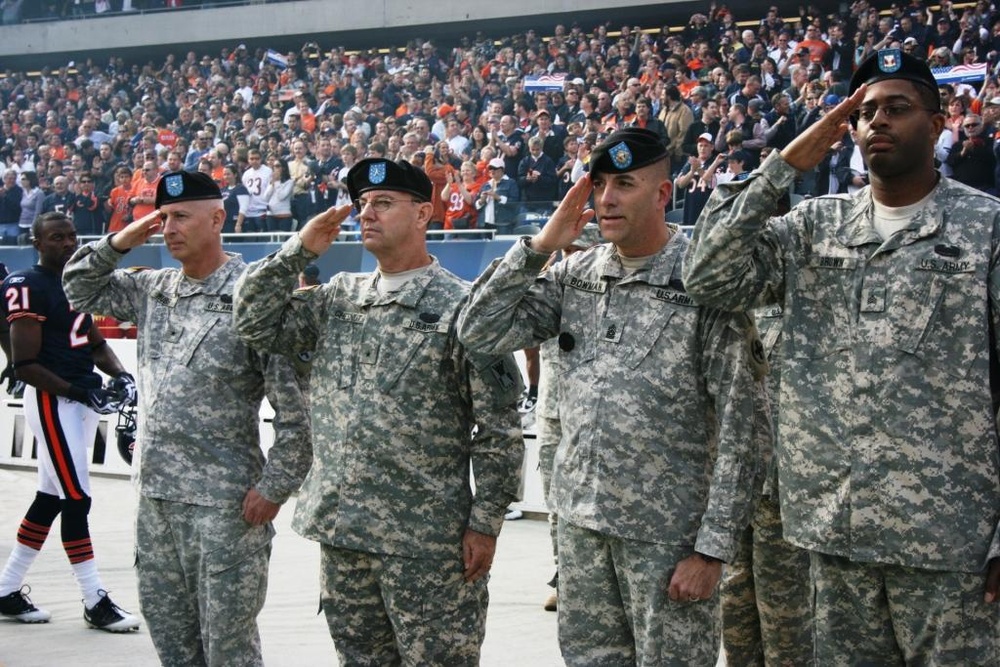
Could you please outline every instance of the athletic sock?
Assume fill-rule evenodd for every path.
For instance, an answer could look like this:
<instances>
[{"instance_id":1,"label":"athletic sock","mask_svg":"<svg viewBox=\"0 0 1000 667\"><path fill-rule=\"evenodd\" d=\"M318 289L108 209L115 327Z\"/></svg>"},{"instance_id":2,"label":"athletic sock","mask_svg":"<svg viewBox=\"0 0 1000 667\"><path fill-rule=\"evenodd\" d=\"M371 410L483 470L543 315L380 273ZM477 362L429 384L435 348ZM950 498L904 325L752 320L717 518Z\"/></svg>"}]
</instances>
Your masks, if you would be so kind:
<instances>
[{"instance_id":1,"label":"athletic sock","mask_svg":"<svg viewBox=\"0 0 1000 667\"><path fill-rule=\"evenodd\" d=\"M4 597L21 588L29 570L40 552L20 543L16 543L0 576L0 597Z\"/></svg>"},{"instance_id":2,"label":"athletic sock","mask_svg":"<svg viewBox=\"0 0 1000 667\"><path fill-rule=\"evenodd\" d=\"M84 603L87 609L91 609L100 601L101 597L98 593L102 590L106 590L101 580L95 559L91 558L90 559L72 564L73 571L76 578L82 594Z\"/></svg>"}]
</instances>

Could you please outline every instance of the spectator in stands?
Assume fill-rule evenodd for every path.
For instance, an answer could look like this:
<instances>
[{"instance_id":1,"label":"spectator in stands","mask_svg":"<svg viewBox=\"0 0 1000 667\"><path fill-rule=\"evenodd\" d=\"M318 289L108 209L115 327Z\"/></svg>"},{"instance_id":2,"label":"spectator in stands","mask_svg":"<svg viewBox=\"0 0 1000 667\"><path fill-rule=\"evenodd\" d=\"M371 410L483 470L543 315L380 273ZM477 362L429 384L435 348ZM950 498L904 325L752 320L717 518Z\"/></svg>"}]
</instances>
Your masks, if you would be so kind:
<instances>
[{"instance_id":1,"label":"spectator in stands","mask_svg":"<svg viewBox=\"0 0 1000 667\"><path fill-rule=\"evenodd\" d=\"M18 244L26 244L30 235L31 226L36 218L41 215L45 194L39 186L38 174L34 172L23 172L20 177L20 183L23 193L21 204L21 212L18 224Z\"/></svg>"},{"instance_id":2,"label":"spectator in stands","mask_svg":"<svg viewBox=\"0 0 1000 667\"><path fill-rule=\"evenodd\" d=\"M517 126L514 117L510 115L505 115L500 118L499 129L496 133L492 143L498 150L505 163L506 174L512 178L516 178L519 165L527 151L523 133Z\"/></svg>"},{"instance_id":3,"label":"spectator in stands","mask_svg":"<svg viewBox=\"0 0 1000 667\"><path fill-rule=\"evenodd\" d=\"M661 109L657 118L664 126L668 141L665 143L671 164L671 169L675 174L684 165L684 140L688 129L694 120L693 111L682 101L680 91L676 86L669 85L664 88L661 100Z\"/></svg>"},{"instance_id":4,"label":"spectator in stands","mask_svg":"<svg viewBox=\"0 0 1000 667\"><path fill-rule=\"evenodd\" d=\"M19 222L21 215L24 191L18 184L18 172L13 169L8 169L4 172L2 180L3 184L0 190L0 230L2 230L2 243L7 246L16 244L19 233Z\"/></svg>"},{"instance_id":5,"label":"spectator in stands","mask_svg":"<svg viewBox=\"0 0 1000 667\"><path fill-rule=\"evenodd\" d=\"M697 138L697 154L688 157L674 184L677 189L684 192L683 225L694 225L715 188L716 182L716 172L725 161L726 153L715 154L713 138L710 134L704 133Z\"/></svg>"},{"instance_id":6,"label":"spectator in stands","mask_svg":"<svg viewBox=\"0 0 1000 667\"><path fill-rule=\"evenodd\" d=\"M131 170L126 165L119 165L114 172L115 186L111 191L105 203L105 212L110 215L107 231L111 233L121 231L131 220L131 208L129 201L131 194Z\"/></svg>"},{"instance_id":7,"label":"spectator in stands","mask_svg":"<svg viewBox=\"0 0 1000 667\"><path fill-rule=\"evenodd\" d=\"M69 192L68 183L68 179L60 174L53 178L53 191L43 200L42 213L53 212L60 212L71 216L72 212L72 201L73 195Z\"/></svg>"},{"instance_id":8,"label":"spectator in stands","mask_svg":"<svg viewBox=\"0 0 1000 667\"><path fill-rule=\"evenodd\" d=\"M222 234L234 234L238 228L242 229L250 197L245 185L240 181L238 166L228 163L223 169L223 174L225 185L221 190L226 216L222 229Z\"/></svg>"},{"instance_id":9,"label":"spectator in stands","mask_svg":"<svg viewBox=\"0 0 1000 667\"><path fill-rule=\"evenodd\" d=\"M982 118L975 114L967 114L962 122L965 138L953 145L946 162L952 171L952 178L965 184L983 191L992 193L996 191L995 175L996 159L994 152L993 142L982 135L983 125Z\"/></svg>"},{"instance_id":10,"label":"spectator in stands","mask_svg":"<svg viewBox=\"0 0 1000 667\"><path fill-rule=\"evenodd\" d=\"M133 207L132 215L134 220L144 217L154 210L156 195L156 190L160 175L157 163L153 160L144 160L140 178L134 181L132 195L129 200L129 204Z\"/></svg>"},{"instance_id":11,"label":"spectator in stands","mask_svg":"<svg viewBox=\"0 0 1000 667\"><path fill-rule=\"evenodd\" d=\"M697 155L697 143L700 136L707 133L713 142L720 130L719 111L719 102L711 98L703 105L700 118L693 121L688 127L683 140L683 155L677 162L682 168L687 157Z\"/></svg>"},{"instance_id":12,"label":"spectator in stands","mask_svg":"<svg viewBox=\"0 0 1000 667\"><path fill-rule=\"evenodd\" d=\"M547 109L539 109L534 116L536 125L531 136L541 139L543 143L543 151L554 163L558 163L564 152L563 141L566 135L566 131L563 125L553 126L551 112Z\"/></svg>"},{"instance_id":13,"label":"spectator in stands","mask_svg":"<svg viewBox=\"0 0 1000 667\"><path fill-rule=\"evenodd\" d=\"M531 137L528 141L529 154L522 160L518 168L518 184L524 209L529 212L548 215L553 209L553 204L558 194L558 181L555 164L542 150L543 142L539 137Z\"/></svg>"},{"instance_id":14,"label":"spectator in stands","mask_svg":"<svg viewBox=\"0 0 1000 667\"><path fill-rule=\"evenodd\" d=\"M771 99L772 110L766 114L761 121L766 145L780 150L789 144L797 135L797 130L794 116L791 115L791 99L786 93L777 93Z\"/></svg>"},{"instance_id":15,"label":"spectator in stands","mask_svg":"<svg viewBox=\"0 0 1000 667\"><path fill-rule=\"evenodd\" d=\"M272 169L264 164L261 151L255 148L248 150L248 167L242 175L241 180L248 193L249 198L242 224L235 226L235 233L249 233L266 231L267 200L264 195L272 179Z\"/></svg>"},{"instance_id":16,"label":"spectator in stands","mask_svg":"<svg viewBox=\"0 0 1000 667\"><path fill-rule=\"evenodd\" d=\"M476 202L476 207L481 213L481 228L495 230L499 234L511 234L517 223L520 197L517 183L506 175L506 166L503 158L498 157L492 159L489 163L489 179L483 184Z\"/></svg>"},{"instance_id":17,"label":"spectator in stands","mask_svg":"<svg viewBox=\"0 0 1000 667\"><path fill-rule=\"evenodd\" d=\"M78 190L74 197L72 209L73 224L80 236L90 236L99 235L104 232L104 217L99 200L95 192L93 175L88 171L84 171L78 176Z\"/></svg>"},{"instance_id":18,"label":"spectator in stands","mask_svg":"<svg viewBox=\"0 0 1000 667\"><path fill-rule=\"evenodd\" d=\"M449 172L449 180L442 191L441 196L446 205L444 230L465 229L476 229L479 211L475 208L475 201L481 186L476 177L476 165L470 161L465 161L458 172ZM458 236L459 239L468 239L468 236Z\"/></svg>"},{"instance_id":19,"label":"spectator in stands","mask_svg":"<svg viewBox=\"0 0 1000 667\"><path fill-rule=\"evenodd\" d=\"M267 203L266 232L291 232L293 227L292 201L295 182L291 175L288 162L282 158L273 157L270 165L272 173L269 183L263 194L263 198Z\"/></svg>"},{"instance_id":20,"label":"spectator in stands","mask_svg":"<svg viewBox=\"0 0 1000 667\"><path fill-rule=\"evenodd\" d=\"M299 226L305 225L314 210L313 202L314 196L313 186L315 181L314 160L309 157L305 140L297 139L291 143L292 158L287 164L294 186L292 200L292 215ZM305 102L305 98L300 96L300 101Z\"/></svg>"}]
</instances>

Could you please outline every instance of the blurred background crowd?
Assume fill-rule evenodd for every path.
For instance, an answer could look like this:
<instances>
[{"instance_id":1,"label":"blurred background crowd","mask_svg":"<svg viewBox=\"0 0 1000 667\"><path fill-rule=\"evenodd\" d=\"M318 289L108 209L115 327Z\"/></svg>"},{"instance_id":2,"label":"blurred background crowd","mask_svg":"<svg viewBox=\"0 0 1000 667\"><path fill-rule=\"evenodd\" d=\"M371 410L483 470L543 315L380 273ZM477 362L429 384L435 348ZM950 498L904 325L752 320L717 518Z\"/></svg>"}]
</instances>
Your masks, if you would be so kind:
<instances>
[{"instance_id":1,"label":"blurred background crowd","mask_svg":"<svg viewBox=\"0 0 1000 667\"><path fill-rule=\"evenodd\" d=\"M226 233L290 232L323 207L350 202L342 178L357 160L374 155L409 161L425 169L435 185L434 229L509 233L526 224L541 225L570 184L586 173L590 150L612 130L635 124L656 131L669 148L675 180L672 220L692 223L717 183L744 177L771 151L780 149L842 99L853 69L872 52L891 47L928 59L934 69L948 121L937 146L942 172L985 191L997 191L996 135L1000 101L995 73L1000 49L1000 15L991 3L925 5L920 0L882 5L863 1L809 5L790 12L766 6L762 14L711 3L680 25L618 25L610 8L606 20L593 25L565 22L510 34L468 34L450 42L414 37L402 46L375 44L357 51L311 39L291 53L240 42L212 53L182 50L157 60L87 59L34 71L7 71L0 81L0 226L3 244L24 243L33 217L50 209L71 212L81 234L102 234L150 211L156 183L162 172L184 169L208 172L224 189L229 216ZM94 19L124 11L179 11L215 3L145 0L37 2L2 1L3 22ZM790 199L858 189L867 183L866 168L848 132L818 169L800 176Z\"/></svg>"}]
</instances>

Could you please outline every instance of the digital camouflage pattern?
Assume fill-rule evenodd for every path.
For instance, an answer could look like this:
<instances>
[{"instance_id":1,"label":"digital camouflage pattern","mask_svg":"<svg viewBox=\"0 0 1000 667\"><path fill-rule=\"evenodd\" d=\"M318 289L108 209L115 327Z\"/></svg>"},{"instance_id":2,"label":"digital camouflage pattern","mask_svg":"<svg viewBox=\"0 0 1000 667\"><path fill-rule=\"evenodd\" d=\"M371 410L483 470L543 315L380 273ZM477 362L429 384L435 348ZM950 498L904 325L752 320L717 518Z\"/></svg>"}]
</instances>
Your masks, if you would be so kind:
<instances>
[{"instance_id":1,"label":"digital camouflage pattern","mask_svg":"<svg viewBox=\"0 0 1000 667\"><path fill-rule=\"evenodd\" d=\"M178 269L142 270L114 270L121 256L103 239L79 248L64 269L64 286L70 303L95 313L137 323L139 410L137 448L141 494L149 497L215 507L240 506L248 490L253 487L268 500L281 504L298 488L311 463L310 431L304 379L297 376L287 359L258 354L237 338L232 327L233 287L246 264L236 254L204 281L187 280ZM274 420L275 440L266 458L259 444L259 410L265 394L276 413Z\"/></svg>"},{"instance_id":2,"label":"digital camouflage pattern","mask_svg":"<svg viewBox=\"0 0 1000 667\"><path fill-rule=\"evenodd\" d=\"M311 393L315 459L299 495L293 527L305 537L342 549L421 558L460 558L462 536L466 528L497 536L508 505L516 499L523 446L516 403L521 391L520 377L512 356L471 355L456 337L454 322L469 285L441 268L437 262L397 293L382 296L377 293L378 274L337 274L326 284L293 292L297 274L316 256L303 249L295 235L276 254L250 265L237 287L235 322L240 335L252 345L266 351L312 354ZM473 498L469 475L471 461L477 491Z\"/></svg>"},{"instance_id":3,"label":"digital camouflage pattern","mask_svg":"<svg viewBox=\"0 0 1000 667\"><path fill-rule=\"evenodd\" d=\"M721 587L723 642L727 665L809 666L813 664L812 618L812 593L809 552L789 544L783 537L778 496L776 460L768 447L764 457L768 470L762 494L750 525L744 532L736 558L725 566ZM756 310L755 317L770 371L767 384L770 398L773 422L777 424L777 397L780 386L782 310L779 306L769 306Z\"/></svg>"},{"instance_id":4,"label":"digital camouflage pattern","mask_svg":"<svg viewBox=\"0 0 1000 667\"><path fill-rule=\"evenodd\" d=\"M770 435L769 424L755 419L767 404L755 372L762 376L763 362L750 318L699 307L686 294L680 279L681 261L688 239L677 232L645 268L627 275L611 244L576 253L538 276L546 258L522 241L488 269L474 285L471 300L459 318L459 337L474 349L495 354L525 348L555 337L558 345L560 439L550 494L560 520L560 621L564 604L579 605L564 595L563 578L580 579L564 559L563 523L567 522L613 540L680 546L688 556L693 550L728 561L734 556L739 535L748 523L759 478L758 445ZM601 650L596 644L563 646L564 659L586 661L589 649ZM593 571L592 591L616 586L617 573ZM620 625L622 614L663 613L668 607L642 610L619 603L618 616L601 622ZM709 627L693 636L691 644L718 644ZM589 567L587 559L578 559L576 567Z\"/></svg>"},{"instance_id":5,"label":"digital camouflage pattern","mask_svg":"<svg viewBox=\"0 0 1000 667\"><path fill-rule=\"evenodd\" d=\"M488 603L488 576L469 584L463 580L462 562L457 559L442 560L382 555L342 549L323 544L321 557L323 604L330 633L334 641L341 665L411 665L438 665L450 667L474 667L479 664L479 648L483 641ZM387 604L391 610L391 620L385 613Z\"/></svg>"},{"instance_id":6,"label":"digital camouflage pattern","mask_svg":"<svg viewBox=\"0 0 1000 667\"><path fill-rule=\"evenodd\" d=\"M715 666L719 655L719 594L696 602L670 600L667 593L671 574L677 562L690 555L690 546L655 543L609 537L562 520L559 525L560 555L559 595L559 639L567 667L662 667ZM596 579L603 585L592 585Z\"/></svg>"},{"instance_id":7,"label":"digital camouflage pattern","mask_svg":"<svg viewBox=\"0 0 1000 667\"><path fill-rule=\"evenodd\" d=\"M815 620L816 664L835 667L920 665L966 667L992 667L998 664L1000 615L997 605L983 602L983 574L853 562L841 557L810 551L811 571L815 588Z\"/></svg>"},{"instance_id":8,"label":"digital camouflage pattern","mask_svg":"<svg viewBox=\"0 0 1000 667\"><path fill-rule=\"evenodd\" d=\"M239 508L221 508L166 501L140 496L137 513L143 518L136 524L136 541L139 548L137 564L140 603L161 664L168 667L244 665L248 667L262 665L261 642L256 621L266 598L271 541L275 531L271 524L251 525L242 519Z\"/></svg>"},{"instance_id":9,"label":"digital camouflage pattern","mask_svg":"<svg viewBox=\"0 0 1000 667\"><path fill-rule=\"evenodd\" d=\"M983 572L989 558L1000 555L997 527L1000 516L1000 470L990 361L998 354L1000 204L996 199L943 177L909 227L883 243L873 228L872 190L807 200L780 218L768 219L796 172L775 153L745 181L719 186L701 214L685 264L685 285L698 301L733 310L780 303L785 311L778 451L782 514L786 539L799 546L859 562L874 562L940 570Z\"/></svg>"},{"instance_id":10,"label":"digital camouflage pattern","mask_svg":"<svg viewBox=\"0 0 1000 667\"><path fill-rule=\"evenodd\" d=\"M265 596L272 526L251 526L242 518L241 503L251 487L271 502L282 503L298 488L312 461L305 380L284 357L260 355L239 341L232 327L233 287L245 264L236 254L204 281L189 280L177 269L145 270L114 270L122 254L113 249L106 238L79 248L66 266L63 280L68 299L89 312L108 315L138 324L139 419L136 453L140 497L136 533L137 565L141 606L161 661L166 665L199 664L198 655L209 665L260 664L260 643L255 620ZM274 409L274 442L265 460L259 437L259 410L265 395Z\"/></svg>"},{"instance_id":11,"label":"digital camouflage pattern","mask_svg":"<svg viewBox=\"0 0 1000 667\"><path fill-rule=\"evenodd\" d=\"M434 263L396 292L382 295L378 290L379 274L336 274L329 283L293 292L297 275L314 256L293 235L276 254L252 264L237 285L236 327L247 342L265 350L310 354L314 462L300 494L293 526L299 533L322 544L322 604L341 664L477 664L485 629L487 575L473 584L463 581L462 538L467 528L493 536L499 533L507 506L517 497L523 445L516 403L522 387L513 357L469 354L457 340L454 322L469 285ZM475 497L470 486L470 463L476 484Z\"/></svg>"},{"instance_id":12,"label":"digital camouflage pattern","mask_svg":"<svg viewBox=\"0 0 1000 667\"><path fill-rule=\"evenodd\" d=\"M555 365L559 353L557 340L551 339L540 344L539 357L539 385L535 413L535 429L543 494L549 513L550 536L556 563L558 554L557 535L558 516L553 503L549 501L555 454L561 439L561 427L558 410L558 382L559 372Z\"/></svg>"}]
</instances>

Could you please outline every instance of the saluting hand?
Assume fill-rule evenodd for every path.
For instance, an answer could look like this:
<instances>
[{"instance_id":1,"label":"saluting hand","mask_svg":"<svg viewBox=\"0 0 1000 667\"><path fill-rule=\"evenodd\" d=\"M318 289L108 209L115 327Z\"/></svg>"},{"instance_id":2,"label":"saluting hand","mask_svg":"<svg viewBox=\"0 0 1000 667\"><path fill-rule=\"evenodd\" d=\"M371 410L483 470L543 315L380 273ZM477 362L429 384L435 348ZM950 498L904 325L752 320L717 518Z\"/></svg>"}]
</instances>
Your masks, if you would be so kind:
<instances>
[{"instance_id":1,"label":"saluting hand","mask_svg":"<svg viewBox=\"0 0 1000 667\"><path fill-rule=\"evenodd\" d=\"M351 204L338 207L331 207L310 219L299 232L300 241L305 249L318 255L324 253L339 235L342 222L350 215Z\"/></svg>"},{"instance_id":2,"label":"saluting hand","mask_svg":"<svg viewBox=\"0 0 1000 667\"><path fill-rule=\"evenodd\" d=\"M163 221L161 211L157 209L134 221L111 237L110 244L115 250L122 252L144 244L150 237L162 231Z\"/></svg>"},{"instance_id":3,"label":"saluting hand","mask_svg":"<svg viewBox=\"0 0 1000 667\"><path fill-rule=\"evenodd\" d=\"M547 254L566 247L579 237L585 224L592 220L595 215L594 209L585 208L593 188L590 176L586 175L571 187L558 207L540 233L531 239L531 248L538 252Z\"/></svg>"},{"instance_id":4,"label":"saluting hand","mask_svg":"<svg viewBox=\"0 0 1000 667\"><path fill-rule=\"evenodd\" d=\"M799 171L807 171L819 165L833 144L843 139L844 134L847 130L849 117L857 109L864 97L867 87L863 84L850 96L824 115L804 132L800 134L785 148L781 151L781 155L788 164Z\"/></svg>"}]
</instances>

